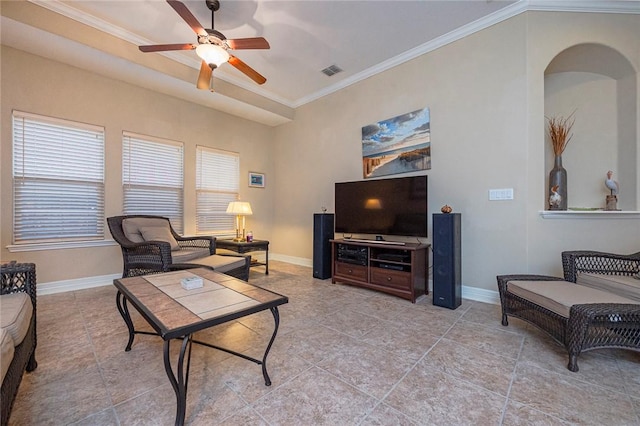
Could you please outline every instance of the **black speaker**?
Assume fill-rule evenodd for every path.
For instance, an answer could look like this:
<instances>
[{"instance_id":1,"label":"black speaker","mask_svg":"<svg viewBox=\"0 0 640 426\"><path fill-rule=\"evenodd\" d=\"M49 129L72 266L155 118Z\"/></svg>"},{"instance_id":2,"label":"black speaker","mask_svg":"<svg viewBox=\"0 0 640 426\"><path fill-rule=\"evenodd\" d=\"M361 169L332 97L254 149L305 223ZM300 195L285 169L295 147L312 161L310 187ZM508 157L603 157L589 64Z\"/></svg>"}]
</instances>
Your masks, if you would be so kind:
<instances>
[{"instance_id":1,"label":"black speaker","mask_svg":"<svg viewBox=\"0 0 640 426\"><path fill-rule=\"evenodd\" d=\"M461 214L456 212L451 214L433 214L433 304L451 309L455 309L461 305Z\"/></svg>"},{"instance_id":2,"label":"black speaker","mask_svg":"<svg viewBox=\"0 0 640 426\"><path fill-rule=\"evenodd\" d=\"M330 241L334 235L334 214L322 213L324 214L314 214L313 249L313 278L326 279L331 277L331 245Z\"/></svg>"}]
</instances>

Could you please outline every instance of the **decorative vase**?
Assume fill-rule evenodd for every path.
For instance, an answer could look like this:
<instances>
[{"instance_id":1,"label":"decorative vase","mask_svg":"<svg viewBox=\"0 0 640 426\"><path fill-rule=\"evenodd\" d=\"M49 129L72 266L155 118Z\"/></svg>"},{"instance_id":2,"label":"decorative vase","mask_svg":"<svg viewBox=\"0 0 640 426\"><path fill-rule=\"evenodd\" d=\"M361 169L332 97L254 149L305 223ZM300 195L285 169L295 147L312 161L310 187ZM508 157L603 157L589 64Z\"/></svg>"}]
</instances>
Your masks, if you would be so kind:
<instances>
[{"instance_id":1,"label":"decorative vase","mask_svg":"<svg viewBox=\"0 0 640 426\"><path fill-rule=\"evenodd\" d=\"M567 174L566 169L563 168L561 155L555 155L554 166L549 175L549 179L548 206L549 210L567 210Z\"/></svg>"}]
</instances>

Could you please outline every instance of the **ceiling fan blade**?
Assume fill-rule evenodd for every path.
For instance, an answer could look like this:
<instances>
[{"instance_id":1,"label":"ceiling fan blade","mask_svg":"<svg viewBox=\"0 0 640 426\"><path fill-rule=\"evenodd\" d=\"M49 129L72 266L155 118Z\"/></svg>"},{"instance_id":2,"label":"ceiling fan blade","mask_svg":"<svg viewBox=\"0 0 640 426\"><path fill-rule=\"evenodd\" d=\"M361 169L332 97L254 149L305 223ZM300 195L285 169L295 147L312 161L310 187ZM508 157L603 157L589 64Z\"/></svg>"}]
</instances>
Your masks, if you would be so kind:
<instances>
[{"instance_id":1,"label":"ceiling fan blade","mask_svg":"<svg viewBox=\"0 0 640 426\"><path fill-rule=\"evenodd\" d=\"M230 48L234 50L243 49L270 49L270 46L266 39L262 37L257 37L253 38L227 39L226 41Z\"/></svg>"},{"instance_id":2,"label":"ceiling fan blade","mask_svg":"<svg viewBox=\"0 0 640 426\"><path fill-rule=\"evenodd\" d=\"M266 82L266 78L261 75L256 71L238 58L234 56L231 55L228 62L233 66L253 80L258 84L263 84Z\"/></svg>"},{"instance_id":3,"label":"ceiling fan blade","mask_svg":"<svg viewBox=\"0 0 640 426\"><path fill-rule=\"evenodd\" d=\"M199 22L183 3L177 0L167 0L167 2L182 18L192 29L196 34L203 36L208 36L206 31Z\"/></svg>"},{"instance_id":4,"label":"ceiling fan blade","mask_svg":"<svg viewBox=\"0 0 640 426\"><path fill-rule=\"evenodd\" d=\"M162 51L185 50L194 50L197 46L193 44L188 43L186 44L171 44L151 45L139 46L139 50L143 52L154 52Z\"/></svg>"},{"instance_id":5,"label":"ceiling fan blade","mask_svg":"<svg viewBox=\"0 0 640 426\"><path fill-rule=\"evenodd\" d=\"M204 61L202 61L200 71L197 82L197 88L203 90L210 90L211 84L212 73L213 71L211 67Z\"/></svg>"}]
</instances>

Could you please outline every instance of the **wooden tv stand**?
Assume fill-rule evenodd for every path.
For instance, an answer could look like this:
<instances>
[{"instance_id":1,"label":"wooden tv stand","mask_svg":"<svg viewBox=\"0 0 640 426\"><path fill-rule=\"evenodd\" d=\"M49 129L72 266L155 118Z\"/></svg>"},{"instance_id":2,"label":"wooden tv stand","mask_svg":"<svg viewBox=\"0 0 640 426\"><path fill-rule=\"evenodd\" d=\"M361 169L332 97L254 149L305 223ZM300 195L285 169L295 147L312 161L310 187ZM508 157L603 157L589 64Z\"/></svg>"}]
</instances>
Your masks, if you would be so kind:
<instances>
[{"instance_id":1,"label":"wooden tv stand","mask_svg":"<svg viewBox=\"0 0 640 426\"><path fill-rule=\"evenodd\" d=\"M362 240L355 241L347 239L331 239L332 249L332 283L342 282L391 294L410 300L414 303L418 297L428 293L427 277L429 244L408 243L401 245L382 244L375 241L366 242Z\"/></svg>"}]
</instances>

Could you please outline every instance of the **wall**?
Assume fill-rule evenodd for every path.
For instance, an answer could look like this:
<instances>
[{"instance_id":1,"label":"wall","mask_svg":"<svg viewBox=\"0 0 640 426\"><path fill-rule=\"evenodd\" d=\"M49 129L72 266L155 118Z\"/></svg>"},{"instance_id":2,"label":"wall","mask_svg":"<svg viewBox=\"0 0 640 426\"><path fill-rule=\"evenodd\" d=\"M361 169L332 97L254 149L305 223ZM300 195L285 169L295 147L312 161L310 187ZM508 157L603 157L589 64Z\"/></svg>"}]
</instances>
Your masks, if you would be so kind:
<instances>
[{"instance_id":1,"label":"wall","mask_svg":"<svg viewBox=\"0 0 640 426\"><path fill-rule=\"evenodd\" d=\"M639 251L640 224L638 219L543 219L538 212L543 209L546 189L544 98L544 70L556 54L572 45L587 42L598 42L618 49L639 70L640 16L627 15L528 12L455 42L298 109L294 122L277 127L275 148L276 184L274 203L282 208L275 209L274 235L279 235L273 250L295 257L308 258L312 256L311 215L325 205L333 212L333 184L338 181L361 179L361 126L425 107L431 108L432 168L429 172L429 210L436 213L446 203L462 214L463 254L463 285L495 291L495 275L507 273L536 273L561 274L560 251L567 249L585 248L626 252ZM490 188L514 188L514 201L487 201Z\"/></svg>"},{"instance_id":2,"label":"wall","mask_svg":"<svg viewBox=\"0 0 640 426\"><path fill-rule=\"evenodd\" d=\"M629 145L617 148L634 164L625 168L637 170L640 163L638 134L640 119L638 115L638 72L640 68L640 15L575 13L556 13L530 12L527 50L529 73L528 96L529 101L528 154L530 159L528 201L530 207L527 211L526 225L528 229L527 249L528 253L528 271L541 271L555 274L562 273L557 254L564 250L587 249L623 253L640 251L640 221L637 217L578 218L554 219L544 219L538 214L545 202L547 189L545 177L549 171L540 166L544 163L544 146L541 142L544 138L544 72L549 63L561 52L572 46L584 43L593 43L610 47L628 60L635 71L635 83L627 85L636 91L634 122L618 128L618 138L624 131L624 139ZM640 183L636 172L634 176L636 189ZM602 171L599 167L593 174L602 175ZM584 169L585 165L575 165ZM636 202L635 210L639 209Z\"/></svg>"},{"instance_id":3,"label":"wall","mask_svg":"<svg viewBox=\"0 0 640 426\"><path fill-rule=\"evenodd\" d=\"M1 222L2 259L37 262L40 283L121 272L121 257L117 246L84 250L60 250L44 252L8 253L5 247L11 242L11 132L11 109L16 109L103 125L107 128L107 216L118 214L121 208L120 137L122 129L182 141L186 143L185 158L193 158L196 143L240 152L242 198L250 201L256 214L247 220L255 235L271 240L270 252L281 259L308 264L312 256L312 215L324 206L333 212L333 183L361 179L361 126L424 107L431 108L432 166L429 174L429 209L434 212L447 203L463 215L463 284L495 291L495 275L505 273L561 273L560 252L565 249L584 248L622 252L639 251L640 223L639 219L543 219L540 215L546 197L544 71L553 58L568 47L582 43L599 43L617 50L636 68L636 80L627 85L638 90L637 71L640 67L640 15L527 12L296 109L294 122L273 129L9 48L2 47ZM185 232L193 232L194 190L185 191ZM487 201L490 188L514 188L514 201ZM266 189L247 188L248 170L266 173ZM637 116L631 133L635 144L625 160L639 164ZM194 179L194 167L186 167L185 182Z\"/></svg>"},{"instance_id":4,"label":"wall","mask_svg":"<svg viewBox=\"0 0 640 426\"><path fill-rule=\"evenodd\" d=\"M202 145L241 153L240 167L241 199L251 201L254 215L247 219L247 226L261 237L270 238L272 215L272 199L269 180L273 173L273 161L270 147L274 132L272 128L131 85L7 47L2 45L2 83L1 118L2 122L1 169L1 259L37 263L39 283L122 273L122 257L118 246L9 253L6 246L12 243L11 166L11 115L13 109L104 126L106 130L105 169L106 217L121 214L122 200L121 161L121 139L123 130L179 141L185 144L184 199L185 234L195 234L195 157L196 145ZM248 187L248 171L264 172L268 178L266 189ZM105 223L106 238L111 238Z\"/></svg>"}]
</instances>

